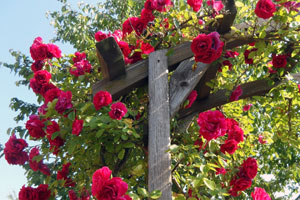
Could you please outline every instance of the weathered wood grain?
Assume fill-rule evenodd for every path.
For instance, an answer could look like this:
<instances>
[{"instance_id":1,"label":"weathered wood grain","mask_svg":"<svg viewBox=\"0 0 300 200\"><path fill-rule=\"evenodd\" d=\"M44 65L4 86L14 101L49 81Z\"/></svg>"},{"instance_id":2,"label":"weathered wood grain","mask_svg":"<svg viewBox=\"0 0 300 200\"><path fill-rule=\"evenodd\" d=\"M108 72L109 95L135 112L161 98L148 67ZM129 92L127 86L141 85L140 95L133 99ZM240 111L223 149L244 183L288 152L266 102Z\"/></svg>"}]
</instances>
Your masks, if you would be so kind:
<instances>
[{"instance_id":1,"label":"weathered wood grain","mask_svg":"<svg viewBox=\"0 0 300 200\"><path fill-rule=\"evenodd\" d=\"M122 52L117 43L113 37L109 37L97 43L96 42L97 55L100 63L101 71L103 76L103 80L112 80L120 76L125 74L125 63L124 58Z\"/></svg>"},{"instance_id":2,"label":"weathered wood grain","mask_svg":"<svg viewBox=\"0 0 300 200\"><path fill-rule=\"evenodd\" d=\"M209 66L209 64L199 63L197 63L197 68L193 70L193 66L195 63L194 58L190 58L180 63L180 64L177 68L173 73L170 79L170 114L171 118L174 117L175 113L180 109L180 106L194 88L199 81L207 70Z\"/></svg>"},{"instance_id":3,"label":"weathered wood grain","mask_svg":"<svg viewBox=\"0 0 300 200\"><path fill-rule=\"evenodd\" d=\"M172 200L171 183L171 157L168 151L170 144L170 125L169 102L168 66L167 59L165 55L167 51L165 50L159 50L150 54L149 59L149 78L148 82L149 98L149 139L148 150L149 154L148 161L148 191L159 190L163 193L160 198L162 200Z\"/></svg>"}]
</instances>

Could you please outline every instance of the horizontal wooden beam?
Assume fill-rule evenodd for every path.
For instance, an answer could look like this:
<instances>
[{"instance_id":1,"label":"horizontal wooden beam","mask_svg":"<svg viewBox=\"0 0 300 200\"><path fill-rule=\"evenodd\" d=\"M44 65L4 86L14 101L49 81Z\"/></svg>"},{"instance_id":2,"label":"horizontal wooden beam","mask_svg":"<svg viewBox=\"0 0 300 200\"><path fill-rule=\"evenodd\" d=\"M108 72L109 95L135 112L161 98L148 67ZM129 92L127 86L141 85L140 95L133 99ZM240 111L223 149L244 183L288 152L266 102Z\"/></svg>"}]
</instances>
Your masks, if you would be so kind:
<instances>
[{"instance_id":1,"label":"horizontal wooden beam","mask_svg":"<svg viewBox=\"0 0 300 200\"><path fill-rule=\"evenodd\" d=\"M135 63L126 68L126 72L123 76L118 77L111 81L103 80L96 83L92 88L94 94L101 90L109 91L112 95L115 100L121 96L126 94L135 88L147 83L148 73L148 59ZM185 42L173 48L169 49L169 53L168 60L169 71L174 70L179 63L189 58L193 57L193 53L190 48L191 42ZM226 48L230 49L236 47L237 44L239 45L244 44L248 44L251 40L251 38L248 39L244 39L236 44L233 40L226 44Z\"/></svg>"},{"instance_id":2,"label":"horizontal wooden beam","mask_svg":"<svg viewBox=\"0 0 300 200\"><path fill-rule=\"evenodd\" d=\"M190 58L180 63L180 64L173 73L170 79L170 114L171 118L174 117L175 113L177 113L180 108L181 105L195 87L205 73L209 67L209 64L199 63L197 63L196 68L192 68L195 63L194 58Z\"/></svg>"},{"instance_id":3,"label":"horizontal wooden beam","mask_svg":"<svg viewBox=\"0 0 300 200\"><path fill-rule=\"evenodd\" d=\"M203 112L213 108L219 106L229 103L229 98L228 94L231 94L232 91L230 91L223 89L225 90L220 90L212 94L207 98L203 100L197 101L195 101L191 108L187 109L184 109L179 112L179 120L191 119L194 115L200 112ZM283 82L281 81L276 81L274 85L269 85L267 80L256 80L258 81L249 82L241 85L243 92L239 99L243 99L254 96L261 96L266 94L273 88L277 86ZM298 74L292 74L292 75L296 81L300 82L300 73Z\"/></svg>"}]
</instances>

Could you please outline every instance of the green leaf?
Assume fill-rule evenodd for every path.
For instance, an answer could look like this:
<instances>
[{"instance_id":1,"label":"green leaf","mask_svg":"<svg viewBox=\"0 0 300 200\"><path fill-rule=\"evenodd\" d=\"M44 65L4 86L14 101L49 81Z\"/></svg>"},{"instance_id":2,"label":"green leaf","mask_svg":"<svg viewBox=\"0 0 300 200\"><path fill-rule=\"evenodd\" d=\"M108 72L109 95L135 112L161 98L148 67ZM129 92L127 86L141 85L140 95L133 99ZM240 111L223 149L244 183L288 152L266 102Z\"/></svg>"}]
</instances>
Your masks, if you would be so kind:
<instances>
[{"instance_id":1,"label":"green leaf","mask_svg":"<svg viewBox=\"0 0 300 200\"><path fill-rule=\"evenodd\" d=\"M149 195L146 189L144 188L140 188L140 186L137 190L138 194L142 195L144 197L148 197Z\"/></svg>"},{"instance_id":2,"label":"green leaf","mask_svg":"<svg viewBox=\"0 0 300 200\"><path fill-rule=\"evenodd\" d=\"M75 112L74 111L68 114L68 119L71 119L69 120L74 121L76 116Z\"/></svg>"},{"instance_id":3,"label":"green leaf","mask_svg":"<svg viewBox=\"0 0 300 200\"><path fill-rule=\"evenodd\" d=\"M101 137L105 130L106 129L101 128L101 129L97 131L96 136L97 138Z\"/></svg>"},{"instance_id":4,"label":"green leaf","mask_svg":"<svg viewBox=\"0 0 300 200\"><path fill-rule=\"evenodd\" d=\"M51 139L53 140L61 133L58 132L56 132L52 134Z\"/></svg>"},{"instance_id":5,"label":"green leaf","mask_svg":"<svg viewBox=\"0 0 300 200\"><path fill-rule=\"evenodd\" d=\"M43 159L43 155L38 155L32 158L34 159L31 160L38 162L39 162Z\"/></svg>"},{"instance_id":6,"label":"green leaf","mask_svg":"<svg viewBox=\"0 0 300 200\"><path fill-rule=\"evenodd\" d=\"M131 148L135 147L134 143L128 142L124 144L123 147L126 148Z\"/></svg>"},{"instance_id":7,"label":"green leaf","mask_svg":"<svg viewBox=\"0 0 300 200\"><path fill-rule=\"evenodd\" d=\"M236 7L244 7L244 4L242 2L238 1L235 2Z\"/></svg>"},{"instance_id":8,"label":"green leaf","mask_svg":"<svg viewBox=\"0 0 300 200\"><path fill-rule=\"evenodd\" d=\"M123 149L118 153L118 157L120 160L124 158L125 153L125 149Z\"/></svg>"},{"instance_id":9,"label":"green leaf","mask_svg":"<svg viewBox=\"0 0 300 200\"><path fill-rule=\"evenodd\" d=\"M206 178L203 178L203 181L206 186L211 190L215 190L216 186L214 182Z\"/></svg>"},{"instance_id":10,"label":"green leaf","mask_svg":"<svg viewBox=\"0 0 300 200\"><path fill-rule=\"evenodd\" d=\"M183 194L179 194L179 195L175 197L175 200L186 200L185 196Z\"/></svg>"},{"instance_id":11,"label":"green leaf","mask_svg":"<svg viewBox=\"0 0 300 200\"><path fill-rule=\"evenodd\" d=\"M159 190L155 190L150 193L150 198L153 199L157 199L161 196L162 192Z\"/></svg>"}]
</instances>

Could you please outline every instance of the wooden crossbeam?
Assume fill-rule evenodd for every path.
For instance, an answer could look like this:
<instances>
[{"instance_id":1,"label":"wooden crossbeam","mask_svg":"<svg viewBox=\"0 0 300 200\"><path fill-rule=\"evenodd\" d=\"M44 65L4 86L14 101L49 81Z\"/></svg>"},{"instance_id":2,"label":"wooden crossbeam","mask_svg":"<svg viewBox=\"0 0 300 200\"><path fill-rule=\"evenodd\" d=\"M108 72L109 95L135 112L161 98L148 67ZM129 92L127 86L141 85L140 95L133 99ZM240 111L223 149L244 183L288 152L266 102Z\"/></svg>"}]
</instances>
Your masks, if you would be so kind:
<instances>
[{"instance_id":1,"label":"wooden crossbeam","mask_svg":"<svg viewBox=\"0 0 300 200\"><path fill-rule=\"evenodd\" d=\"M198 62L195 69L193 69L193 65L195 64L194 58L190 58L180 63L180 64L173 73L170 79L170 113L171 119L177 113L180 108L180 107L183 102L194 88L205 73L209 67L209 64L199 63Z\"/></svg>"}]
</instances>

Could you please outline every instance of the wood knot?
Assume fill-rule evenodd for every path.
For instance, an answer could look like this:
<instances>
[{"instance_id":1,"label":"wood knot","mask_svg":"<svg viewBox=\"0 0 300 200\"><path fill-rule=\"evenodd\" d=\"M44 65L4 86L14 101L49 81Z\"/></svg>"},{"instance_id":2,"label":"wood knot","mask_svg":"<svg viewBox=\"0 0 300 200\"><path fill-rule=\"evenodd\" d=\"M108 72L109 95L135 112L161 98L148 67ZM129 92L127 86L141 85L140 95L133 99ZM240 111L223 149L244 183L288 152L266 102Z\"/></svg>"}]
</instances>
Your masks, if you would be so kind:
<instances>
[{"instance_id":1,"label":"wood knot","mask_svg":"<svg viewBox=\"0 0 300 200\"><path fill-rule=\"evenodd\" d=\"M182 87L185 87L189 85L187 81L182 81L178 84Z\"/></svg>"}]
</instances>

